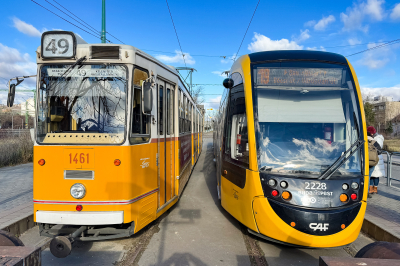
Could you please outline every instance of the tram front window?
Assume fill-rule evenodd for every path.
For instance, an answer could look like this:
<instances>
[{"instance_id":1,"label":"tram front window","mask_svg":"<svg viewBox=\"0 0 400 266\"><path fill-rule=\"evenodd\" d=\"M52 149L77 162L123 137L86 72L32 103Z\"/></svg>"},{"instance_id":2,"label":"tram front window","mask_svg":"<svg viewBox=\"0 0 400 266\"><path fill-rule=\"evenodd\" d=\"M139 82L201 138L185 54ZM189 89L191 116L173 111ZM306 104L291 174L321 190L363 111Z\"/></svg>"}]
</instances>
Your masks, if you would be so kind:
<instances>
[{"instance_id":1,"label":"tram front window","mask_svg":"<svg viewBox=\"0 0 400 266\"><path fill-rule=\"evenodd\" d=\"M40 85L38 98L37 137L38 142L45 143L120 143L124 140L126 108L126 94L127 90L126 67L119 65L81 65L68 69L71 65L44 65L40 71ZM65 133L80 133L75 135Z\"/></svg>"},{"instance_id":2,"label":"tram front window","mask_svg":"<svg viewBox=\"0 0 400 266\"><path fill-rule=\"evenodd\" d=\"M347 71L342 68L306 69L269 68L261 67L255 69L255 75L256 111L257 115L256 134L259 166L261 171L317 178L359 139L359 132L358 109L355 100L355 92ZM331 179L359 175L361 171L360 151L356 151L334 174Z\"/></svg>"}]
</instances>

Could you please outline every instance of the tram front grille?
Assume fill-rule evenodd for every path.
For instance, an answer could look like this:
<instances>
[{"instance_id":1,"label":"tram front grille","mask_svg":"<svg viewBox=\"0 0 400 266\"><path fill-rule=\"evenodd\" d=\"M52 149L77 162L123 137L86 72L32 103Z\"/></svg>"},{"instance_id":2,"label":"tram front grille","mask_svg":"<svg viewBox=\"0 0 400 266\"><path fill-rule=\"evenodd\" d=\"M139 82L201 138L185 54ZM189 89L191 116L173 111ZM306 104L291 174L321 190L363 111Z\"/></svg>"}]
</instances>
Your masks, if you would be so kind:
<instances>
[{"instance_id":1,"label":"tram front grille","mask_svg":"<svg viewBox=\"0 0 400 266\"><path fill-rule=\"evenodd\" d=\"M67 179L94 179L94 171L75 170L74 170L65 170L64 173L64 178Z\"/></svg>"}]
</instances>

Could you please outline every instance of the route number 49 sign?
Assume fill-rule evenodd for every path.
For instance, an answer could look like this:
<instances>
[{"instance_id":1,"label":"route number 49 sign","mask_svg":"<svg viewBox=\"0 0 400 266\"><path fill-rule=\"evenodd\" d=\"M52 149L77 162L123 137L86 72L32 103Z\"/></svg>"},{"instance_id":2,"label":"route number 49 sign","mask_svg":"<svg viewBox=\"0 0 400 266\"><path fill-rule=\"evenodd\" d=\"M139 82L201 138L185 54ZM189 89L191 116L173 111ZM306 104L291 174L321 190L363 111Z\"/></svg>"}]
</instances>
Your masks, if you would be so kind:
<instances>
[{"instance_id":1,"label":"route number 49 sign","mask_svg":"<svg viewBox=\"0 0 400 266\"><path fill-rule=\"evenodd\" d=\"M58 31L51 31L43 33L41 47L42 57L50 59L51 58L55 59L56 58L71 58L75 56L76 40L75 36L72 32Z\"/></svg>"}]
</instances>

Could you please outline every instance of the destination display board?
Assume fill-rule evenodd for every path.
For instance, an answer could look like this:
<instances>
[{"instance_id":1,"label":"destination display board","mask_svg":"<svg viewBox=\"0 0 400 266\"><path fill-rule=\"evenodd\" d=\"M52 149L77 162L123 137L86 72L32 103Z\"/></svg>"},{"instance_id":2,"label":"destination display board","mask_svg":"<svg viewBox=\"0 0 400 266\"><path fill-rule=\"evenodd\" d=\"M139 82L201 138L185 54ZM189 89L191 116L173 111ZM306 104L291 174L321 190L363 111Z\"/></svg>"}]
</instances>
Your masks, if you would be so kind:
<instances>
[{"instance_id":1,"label":"destination display board","mask_svg":"<svg viewBox=\"0 0 400 266\"><path fill-rule=\"evenodd\" d=\"M343 69L339 68L266 68L260 67L255 70L255 81L256 85L277 86L310 86L329 87L336 86L340 87L342 83Z\"/></svg>"},{"instance_id":2,"label":"destination display board","mask_svg":"<svg viewBox=\"0 0 400 266\"><path fill-rule=\"evenodd\" d=\"M126 74L124 70L119 68L111 69L110 68L106 69L94 68L93 69L91 65L84 65L79 68L75 68L70 71L66 72L69 66L66 66L62 68L47 68L47 72L48 76L53 77L106 77L110 77L125 78Z\"/></svg>"}]
</instances>

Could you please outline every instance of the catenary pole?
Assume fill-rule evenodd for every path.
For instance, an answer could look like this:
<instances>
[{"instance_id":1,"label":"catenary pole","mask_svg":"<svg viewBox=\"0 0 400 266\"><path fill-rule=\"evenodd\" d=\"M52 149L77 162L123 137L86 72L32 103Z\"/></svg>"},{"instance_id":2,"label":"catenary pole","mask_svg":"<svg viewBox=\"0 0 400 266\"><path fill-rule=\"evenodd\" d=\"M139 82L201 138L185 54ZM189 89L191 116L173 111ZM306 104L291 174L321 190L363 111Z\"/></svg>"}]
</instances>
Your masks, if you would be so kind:
<instances>
[{"instance_id":1,"label":"catenary pole","mask_svg":"<svg viewBox=\"0 0 400 266\"><path fill-rule=\"evenodd\" d=\"M102 43L106 43L106 30L105 13L105 0L102 0L102 24L101 41Z\"/></svg>"}]
</instances>

